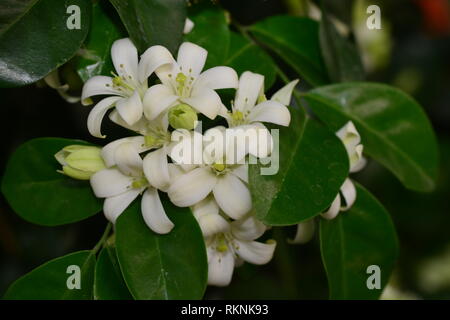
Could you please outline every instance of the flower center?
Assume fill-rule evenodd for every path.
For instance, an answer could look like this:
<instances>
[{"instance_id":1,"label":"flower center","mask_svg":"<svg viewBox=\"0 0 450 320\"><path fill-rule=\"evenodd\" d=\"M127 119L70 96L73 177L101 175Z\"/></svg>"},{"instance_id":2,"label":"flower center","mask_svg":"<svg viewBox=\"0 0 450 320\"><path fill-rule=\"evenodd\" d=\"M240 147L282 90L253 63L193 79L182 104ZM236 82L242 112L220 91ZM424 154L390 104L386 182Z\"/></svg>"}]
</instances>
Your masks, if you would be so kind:
<instances>
[{"instance_id":1,"label":"flower center","mask_svg":"<svg viewBox=\"0 0 450 320\"><path fill-rule=\"evenodd\" d=\"M148 182L146 178L144 177L141 178L136 180L135 180L132 182L131 187L135 189L139 189L148 185Z\"/></svg>"},{"instance_id":2,"label":"flower center","mask_svg":"<svg viewBox=\"0 0 450 320\"><path fill-rule=\"evenodd\" d=\"M227 241L224 235L225 234L218 234L216 238L216 250L219 252L223 252L221 253L228 251L229 248L228 247Z\"/></svg>"},{"instance_id":3,"label":"flower center","mask_svg":"<svg viewBox=\"0 0 450 320\"><path fill-rule=\"evenodd\" d=\"M217 174L221 174L224 173L224 172L227 167L225 164L221 163L214 163L212 166L212 167Z\"/></svg>"},{"instance_id":4,"label":"flower center","mask_svg":"<svg viewBox=\"0 0 450 320\"><path fill-rule=\"evenodd\" d=\"M191 93L192 86L194 79L194 77L188 75L188 76L181 72L180 72L176 75L175 82L175 87L177 95L181 97L189 97ZM169 78L173 75L169 74Z\"/></svg>"}]
</instances>

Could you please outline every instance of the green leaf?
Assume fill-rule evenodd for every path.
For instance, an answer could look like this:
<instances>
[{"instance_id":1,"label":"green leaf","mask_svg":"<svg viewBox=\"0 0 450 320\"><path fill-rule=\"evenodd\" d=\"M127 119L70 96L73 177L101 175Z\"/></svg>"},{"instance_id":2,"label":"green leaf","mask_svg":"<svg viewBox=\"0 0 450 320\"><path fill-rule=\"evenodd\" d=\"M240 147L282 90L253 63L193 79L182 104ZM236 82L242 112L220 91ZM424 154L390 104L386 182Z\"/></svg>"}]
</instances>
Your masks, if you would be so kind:
<instances>
[{"instance_id":1,"label":"green leaf","mask_svg":"<svg viewBox=\"0 0 450 320\"><path fill-rule=\"evenodd\" d=\"M9 26L13 24L15 20L19 20L22 15L26 13L29 7L33 5L35 0L3 0L0 4L0 34L7 30Z\"/></svg>"},{"instance_id":2,"label":"green leaf","mask_svg":"<svg viewBox=\"0 0 450 320\"><path fill-rule=\"evenodd\" d=\"M395 229L388 213L378 201L366 190L361 185L356 185L357 199L352 208L346 212L342 212L333 220L322 219L320 223L320 238L322 257L329 283L330 299L377 299L388 281L398 255L398 246ZM381 289L368 289L367 282L371 283L368 279L374 271L368 273L367 268L372 265L379 266L380 270Z\"/></svg>"},{"instance_id":3,"label":"green leaf","mask_svg":"<svg viewBox=\"0 0 450 320\"><path fill-rule=\"evenodd\" d=\"M328 83L327 73L322 58L319 43L319 26L317 22L308 18L285 16L274 16L266 19L253 25L249 29L255 38L269 48L283 59L302 77L309 83L314 86L319 86Z\"/></svg>"},{"instance_id":4,"label":"green leaf","mask_svg":"<svg viewBox=\"0 0 450 320\"><path fill-rule=\"evenodd\" d=\"M320 25L320 40L321 50L330 78L334 82L338 82L359 81L364 79L364 70L361 59L355 45L341 35L336 29L333 23L325 13L323 13Z\"/></svg>"},{"instance_id":5,"label":"green leaf","mask_svg":"<svg viewBox=\"0 0 450 320\"><path fill-rule=\"evenodd\" d=\"M35 82L66 62L76 53L88 33L91 13L91 2L87 0L36 0L31 3L22 14L18 16L5 27L0 35L0 87L7 87L19 86ZM68 6L77 5L80 9L81 29L69 29L66 24L71 14L66 12Z\"/></svg>"},{"instance_id":6,"label":"green leaf","mask_svg":"<svg viewBox=\"0 0 450 320\"><path fill-rule=\"evenodd\" d=\"M13 210L26 220L32 223L49 226L54 226L78 221L94 215L102 209L102 202L94 196L88 181L74 180L56 171L62 168L53 155L67 145L75 144L88 145L85 141L56 138L38 138L29 141L20 146L9 159L2 182L2 191Z\"/></svg>"},{"instance_id":7,"label":"green leaf","mask_svg":"<svg viewBox=\"0 0 450 320\"><path fill-rule=\"evenodd\" d=\"M52 260L38 267L15 281L9 288L3 298L10 300L87 300L92 299L92 291L94 278L95 256L92 252L87 250L73 253ZM74 280L79 275L79 279L80 289L75 288L69 289L67 285L74 285ZM79 267L79 272L69 268L71 266Z\"/></svg>"},{"instance_id":8,"label":"green leaf","mask_svg":"<svg viewBox=\"0 0 450 320\"><path fill-rule=\"evenodd\" d=\"M183 31L186 17L186 0L180 0L109 0L116 9L132 40L142 54L148 47L155 45L162 45L168 48L172 53L176 52L182 40Z\"/></svg>"},{"instance_id":9,"label":"green leaf","mask_svg":"<svg viewBox=\"0 0 450 320\"><path fill-rule=\"evenodd\" d=\"M115 247L107 245L100 252L95 269L94 292L94 298L97 300L131 300L133 299L123 279L119 264L117 259Z\"/></svg>"},{"instance_id":10,"label":"green leaf","mask_svg":"<svg viewBox=\"0 0 450 320\"><path fill-rule=\"evenodd\" d=\"M76 68L79 75L84 82L90 78L97 75L105 75L110 76L110 72L114 70L110 53L111 47L114 41L118 39L126 36L119 27L116 22L112 20L104 2L98 2L93 4L91 28L80 54L76 61Z\"/></svg>"},{"instance_id":11,"label":"green leaf","mask_svg":"<svg viewBox=\"0 0 450 320\"><path fill-rule=\"evenodd\" d=\"M238 34L234 32L231 32L230 43L230 47L228 51L228 55L223 64L234 68L239 75L246 71L250 71L261 74L265 76L265 88L268 89L274 84L276 77L276 67L272 58L262 49L259 46Z\"/></svg>"},{"instance_id":12,"label":"green leaf","mask_svg":"<svg viewBox=\"0 0 450 320\"><path fill-rule=\"evenodd\" d=\"M206 62L205 69L221 65L223 64L227 56L230 43L230 31L226 19L224 11L215 6L208 6L204 9L203 5L201 9L189 17L194 23L194 27L191 32L184 36L186 40L192 42L204 48L208 51L208 57Z\"/></svg>"},{"instance_id":13,"label":"green leaf","mask_svg":"<svg viewBox=\"0 0 450 320\"><path fill-rule=\"evenodd\" d=\"M434 133L429 121L422 109L411 97L397 89L386 85L371 83L346 83L318 88L308 93L305 98L316 115L329 125L332 130L337 130L349 120L353 122L360 133L365 152L393 172L406 187L418 191L431 191L435 186L438 169L438 151Z\"/></svg>"},{"instance_id":14,"label":"green leaf","mask_svg":"<svg viewBox=\"0 0 450 320\"><path fill-rule=\"evenodd\" d=\"M249 165L249 184L252 195L254 209L258 218L268 225L288 225L295 224L308 219L322 212L331 204L348 174L348 158L345 148L335 134L311 118L306 119L296 108L290 108L292 120L290 126L279 130L279 171L274 175L262 175L260 171L261 165Z\"/></svg>"},{"instance_id":15,"label":"green leaf","mask_svg":"<svg viewBox=\"0 0 450 320\"><path fill-rule=\"evenodd\" d=\"M206 251L201 231L195 219L188 208L177 208L168 201L164 199L163 204L167 214L175 226L169 234L159 235L150 230L142 218L139 202L136 202L119 217L116 226L116 247L119 261L125 281L135 299L201 299L205 291L207 279L207 266Z\"/></svg>"}]
</instances>

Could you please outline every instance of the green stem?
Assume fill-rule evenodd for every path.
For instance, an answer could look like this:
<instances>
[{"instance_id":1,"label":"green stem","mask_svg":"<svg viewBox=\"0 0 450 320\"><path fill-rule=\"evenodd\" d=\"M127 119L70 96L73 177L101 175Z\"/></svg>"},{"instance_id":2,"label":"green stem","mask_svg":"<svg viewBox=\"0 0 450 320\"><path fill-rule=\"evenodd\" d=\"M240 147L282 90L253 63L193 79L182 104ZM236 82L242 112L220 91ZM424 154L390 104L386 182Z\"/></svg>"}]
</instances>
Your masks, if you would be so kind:
<instances>
[{"instance_id":1,"label":"green stem","mask_svg":"<svg viewBox=\"0 0 450 320\"><path fill-rule=\"evenodd\" d=\"M112 223L108 223L102 236L93 249L92 248L92 253L95 254L102 248L104 244L107 240L112 227Z\"/></svg>"}]
</instances>

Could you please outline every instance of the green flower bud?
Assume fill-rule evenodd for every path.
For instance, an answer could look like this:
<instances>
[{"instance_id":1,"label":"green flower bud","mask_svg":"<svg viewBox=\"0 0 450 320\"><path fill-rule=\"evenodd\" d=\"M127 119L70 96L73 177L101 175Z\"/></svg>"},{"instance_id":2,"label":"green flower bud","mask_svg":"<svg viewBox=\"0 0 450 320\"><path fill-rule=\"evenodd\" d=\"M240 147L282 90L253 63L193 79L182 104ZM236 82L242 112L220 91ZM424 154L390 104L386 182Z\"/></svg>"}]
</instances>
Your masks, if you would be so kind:
<instances>
[{"instance_id":1,"label":"green flower bud","mask_svg":"<svg viewBox=\"0 0 450 320\"><path fill-rule=\"evenodd\" d=\"M72 178L80 180L89 180L92 174L105 168L105 164L101 155L101 148L92 146L75 145L71 145L64 148L57 153L55 155L56 160L63 166L62 171L58 171Z\"/></svg>"},{"instance_id":2,"label":"green flower bud","mask_svg":"<svg viewBox=\"0 0 450 320\"><path fill-rule=\"evenodd\" d=\"M175 129L185 129L190 130L194 129L198 118L195 110L191 106L182 103L178 105L171 108L168 115L169 119L169 124Z\"/></svg>"}]
</instances>

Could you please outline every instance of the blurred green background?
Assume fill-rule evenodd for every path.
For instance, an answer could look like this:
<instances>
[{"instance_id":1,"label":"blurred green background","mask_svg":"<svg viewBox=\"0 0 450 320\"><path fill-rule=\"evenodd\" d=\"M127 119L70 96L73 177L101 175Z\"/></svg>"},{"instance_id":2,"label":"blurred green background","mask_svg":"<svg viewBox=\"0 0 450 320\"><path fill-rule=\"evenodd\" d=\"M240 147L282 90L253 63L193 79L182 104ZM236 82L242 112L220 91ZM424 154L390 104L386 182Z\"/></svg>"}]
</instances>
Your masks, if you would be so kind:
<instances>
[{"instance_id":1,"label":"blurred green background","mask_svg":"<svg viewBox=\"0 0 450 320\"><path fill-rule=\"evenodd\" d=\"M351 35L358 42L368 73L367 80L391 84L414 96L425 109L433 124L440 144L441 168L438 189L430 194L421 194L405 190L392 174L373 161L369 161L367 168L354 177L378 197L391 214L397 229L400 243L400 258L384 298L450 299L450 8L450 0L406 0L362 1L341 0L330 2L331 12L339 23L354 26ZM327 299L327 281L321 261L317 235L309 244L293 246L286 242L286 237L292 237L295 231L294 227L290 229L274 229L274 235L279 244L273 261L265 266L246 265L236 269L232 284L226 288L208 288L206 298L322 299ZM1 147L0 172L2 176L8 158L18 145L34 137L53 136L82 139L102 143L88 135L86 121L90 108L65 102L54 89L32 85L26 87L0 90ZM45 261L70 252L93 247L103 231L105 220L101 214L76 224L59 227L41 227L25 222L15 214L1 195L0 202L0 296L11 282ZM246 25L276 14L315 15L314 7L301 0L230 0L219 2L236 20ZM365 27L365 9L368 4L379 4L382 16L382 31L369 33ZM111 133L113 127L104 129Z\"/></svg>"}]
</instances>

